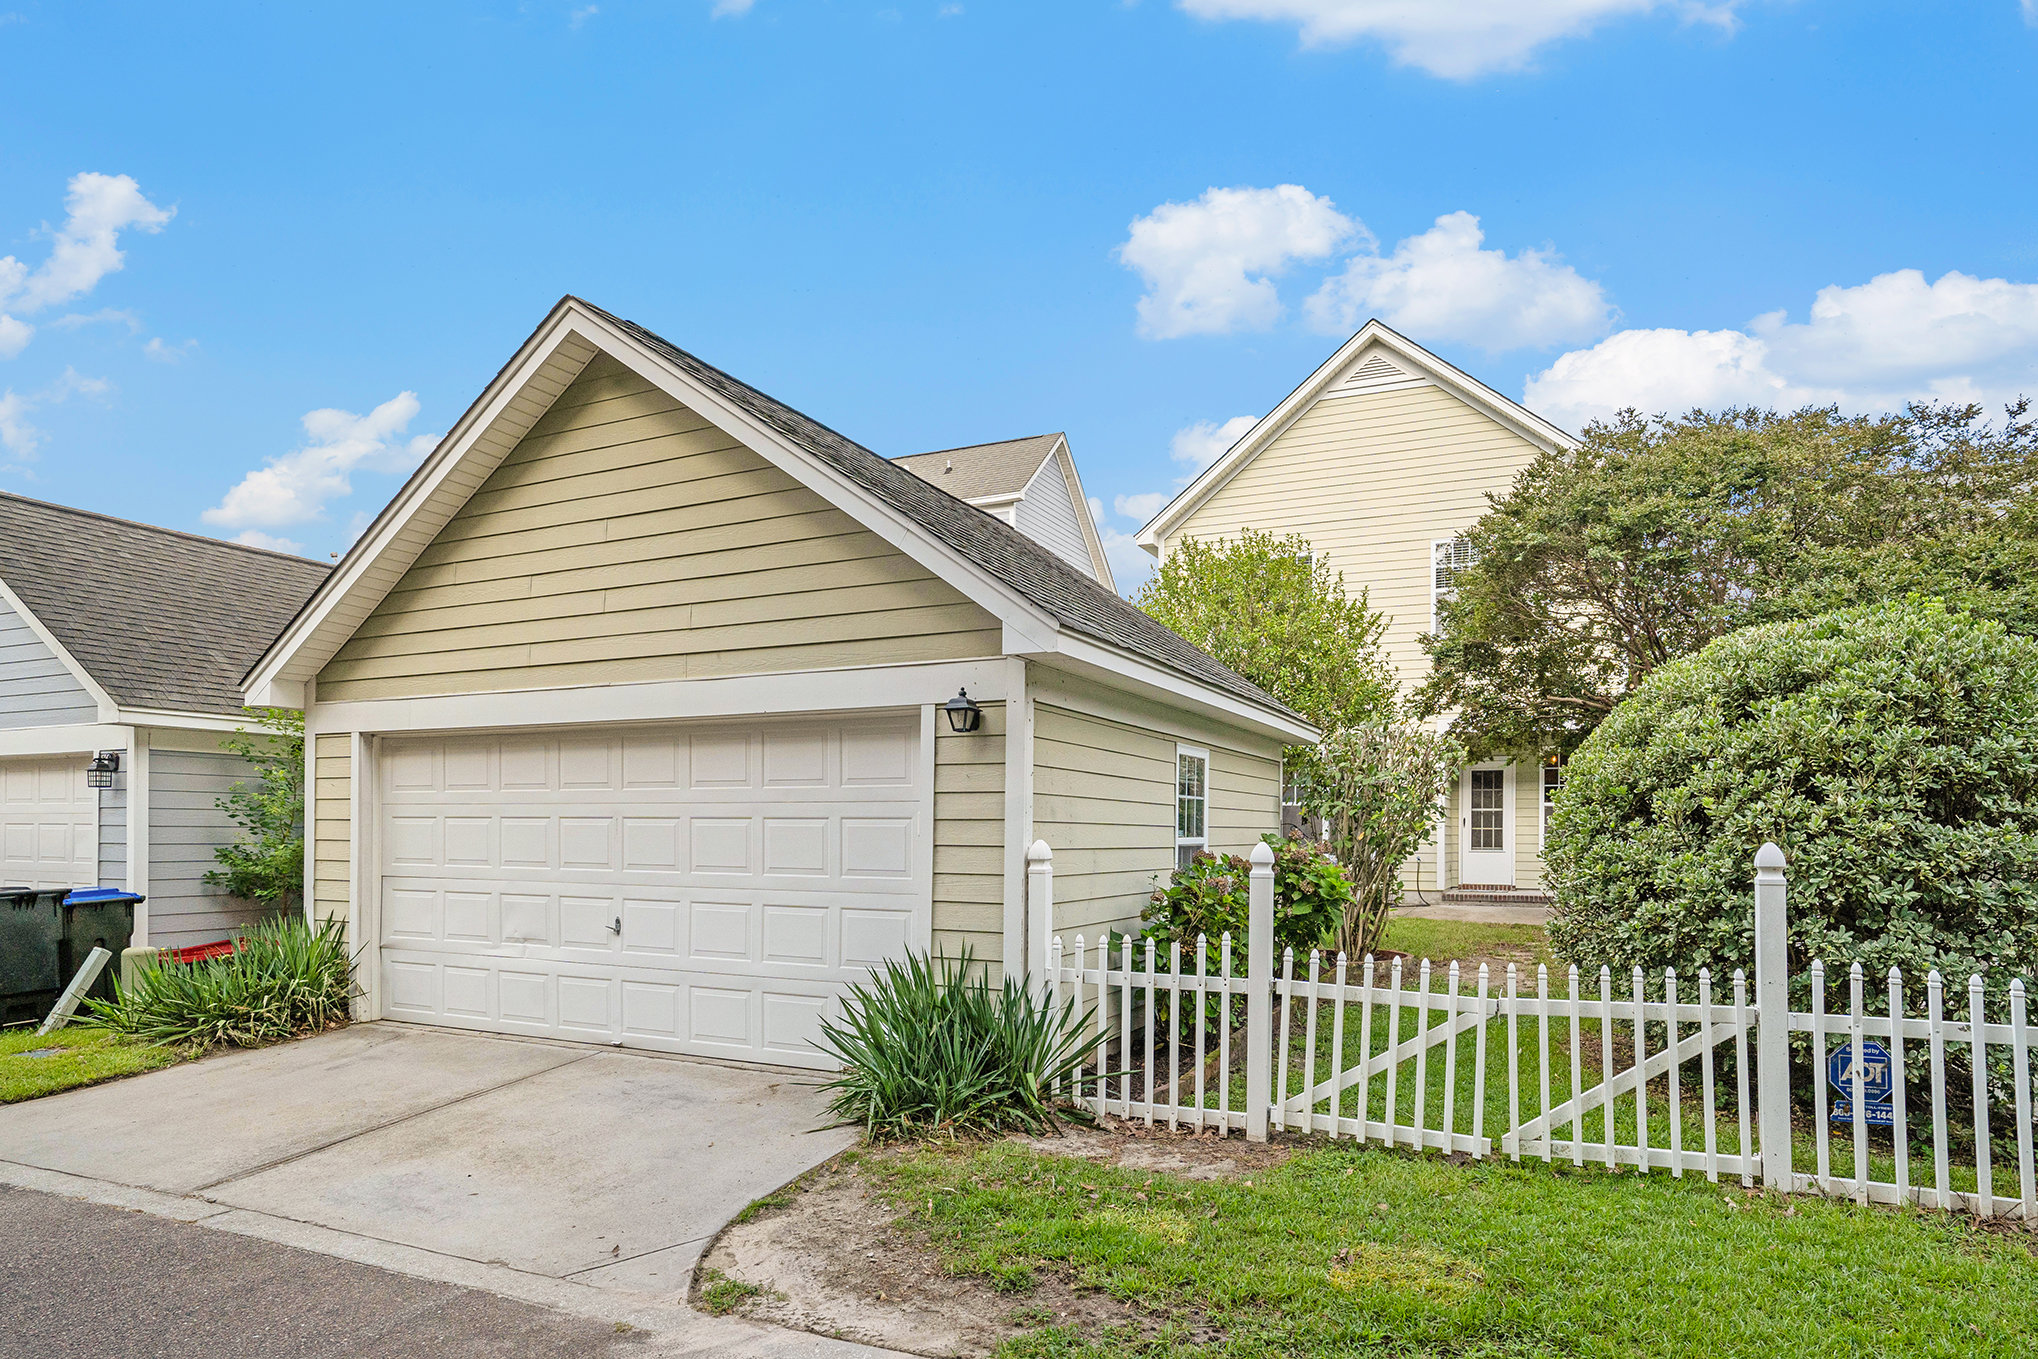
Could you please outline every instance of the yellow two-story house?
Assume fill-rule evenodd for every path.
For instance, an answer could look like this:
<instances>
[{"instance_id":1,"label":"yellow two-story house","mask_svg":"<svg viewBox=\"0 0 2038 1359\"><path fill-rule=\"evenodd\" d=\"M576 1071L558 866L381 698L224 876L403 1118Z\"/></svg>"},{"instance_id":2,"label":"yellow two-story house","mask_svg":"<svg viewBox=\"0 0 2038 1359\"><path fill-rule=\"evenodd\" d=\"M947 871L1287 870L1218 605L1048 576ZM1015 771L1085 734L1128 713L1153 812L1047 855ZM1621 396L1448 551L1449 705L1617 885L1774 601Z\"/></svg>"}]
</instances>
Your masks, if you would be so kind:
<instances>
[{"instance_id":1,"label":"yellow two-story house","mask_svg":"<svg viewBox=\"0 0 2038 1359\"><path fill-rule=\"evenodd\" d=\"M1248 529L1305 536L1355 593L1363 589L1388 622L1383 643L1406 691L1423 680L1429 665L1419 637L1434 630L1436 602L1467 559L1461 536L1540 451L1573 447L1573 437L1375 320L1368 323L1143 527L1137 542L1161 559L1186 538L1225 539ZM1521 900L1541 888L1541 846L1549 801L1562 771L1538 755L1476 761L1462 772L1437 837L1403 873L1419 890L1456 889L1453 895Z\"/></svg>"}]
</instances>

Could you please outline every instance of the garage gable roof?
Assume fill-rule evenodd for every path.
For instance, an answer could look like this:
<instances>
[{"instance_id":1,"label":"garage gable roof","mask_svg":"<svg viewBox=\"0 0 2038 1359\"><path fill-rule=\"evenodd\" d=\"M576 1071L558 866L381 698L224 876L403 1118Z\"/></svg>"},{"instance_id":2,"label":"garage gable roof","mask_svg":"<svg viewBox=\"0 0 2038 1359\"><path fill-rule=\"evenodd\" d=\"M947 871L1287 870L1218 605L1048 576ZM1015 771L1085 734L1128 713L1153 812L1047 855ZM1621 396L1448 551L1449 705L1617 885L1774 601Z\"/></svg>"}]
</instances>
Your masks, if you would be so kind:
<instances>
[{"instance_id":1,"label":"garage gable roof","mask_svg":"<svg viewBox=\"0 0 2038 1359\"><path fill-rule=\"evenodd\" d=\"M250 671L246 682L252 702L302 702L302 683L316 675L444 526L594 355L606 352L815 490L997 616L1020 653L1050 652L1063 629L1249 710L1284 727L1307 731L1302 719L1270 696L1009 525L642 328L572 296L563 299L361 537L338 568Z\"/></svg>"},{"instance_id":2,"label":"garage gable roof","mask_svg":"<svg viewBox=\"0 0 2038 1359\"><path fill-rule=\"evenodd\" d=\"M896 457L892 460L958 498L973 503L986 500L1007 500L1019 497L1065 436L1056 433Z\"/></svg>"},{"instance_id":3,"label":"garage gable roof","mask_svg":"<svg viewBox=\"0 0 2038 1359\"><path fill-rule=\"evenodd\" d=\"M242 714L240 681L247 668L331 571L329 566L311 560L0 492L0 537L12 546L0 563L0 580L86 683L121 706L230 716Z\"/></svg>"}]
</instances>

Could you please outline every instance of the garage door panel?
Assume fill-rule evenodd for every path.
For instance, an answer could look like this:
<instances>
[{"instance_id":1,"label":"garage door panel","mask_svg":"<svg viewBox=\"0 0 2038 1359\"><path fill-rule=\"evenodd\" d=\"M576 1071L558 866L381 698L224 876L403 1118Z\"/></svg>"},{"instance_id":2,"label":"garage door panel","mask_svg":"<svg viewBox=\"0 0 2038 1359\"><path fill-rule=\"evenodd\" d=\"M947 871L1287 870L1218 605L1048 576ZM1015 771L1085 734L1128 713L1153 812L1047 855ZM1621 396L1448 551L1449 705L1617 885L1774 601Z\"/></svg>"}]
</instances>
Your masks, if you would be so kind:
<instances>
[{"instance_id":1,"label":"garage door panel","mask_svg":"<svg viewBox=\"0 0 2038 1359\"><path fill-rule=\"evenodd\" d=\"M383 825L384 958L392 1016L815 1066L824 1064L811 1042L847 984L910 947L927 947L930 887L920 851L926 821L915 717L777 723L765 730L720 724L555 736L497 735L386 743Z\"/></svg>"},{"instance_id":2,"label":"garage door panel","mask_svg":"<svg viewBox=\"0 0 2038 1359\"><path fill-rule=\"evenodd\" d=\"M87 785L85 767L91 756L82 752L76 755L0 761L0 885L51 888L89 886L98 883L98 793Z\"/></svg>"}]
</instances>

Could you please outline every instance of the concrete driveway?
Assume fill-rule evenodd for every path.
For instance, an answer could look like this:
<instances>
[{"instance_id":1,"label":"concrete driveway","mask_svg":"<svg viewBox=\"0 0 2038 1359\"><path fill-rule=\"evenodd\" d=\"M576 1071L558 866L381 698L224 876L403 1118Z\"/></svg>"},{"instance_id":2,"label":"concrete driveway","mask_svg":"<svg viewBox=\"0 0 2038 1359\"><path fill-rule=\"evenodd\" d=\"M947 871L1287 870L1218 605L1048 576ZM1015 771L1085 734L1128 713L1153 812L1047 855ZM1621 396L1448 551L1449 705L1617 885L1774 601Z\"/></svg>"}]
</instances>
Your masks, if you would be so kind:
<instances>
[{"instance_id":1,"label":"concrete driveway","mask_svg":"<svg viewBox=\"0 0 2038 1359\"><path fill-rule=\"evenodd\" d=\"M858 1348L697 1316L683 1306L692 1269L707 1241L742 1207L853 1143L852 1133L820 1129L825 1101L812 1076L591 1047L373 1023L261 1051L233 1053L86 1090L0 1108L0 1182L146 1211L657 1331L689 1330L716 1352L851 1353Z\"/></svg>"}]
</instances>

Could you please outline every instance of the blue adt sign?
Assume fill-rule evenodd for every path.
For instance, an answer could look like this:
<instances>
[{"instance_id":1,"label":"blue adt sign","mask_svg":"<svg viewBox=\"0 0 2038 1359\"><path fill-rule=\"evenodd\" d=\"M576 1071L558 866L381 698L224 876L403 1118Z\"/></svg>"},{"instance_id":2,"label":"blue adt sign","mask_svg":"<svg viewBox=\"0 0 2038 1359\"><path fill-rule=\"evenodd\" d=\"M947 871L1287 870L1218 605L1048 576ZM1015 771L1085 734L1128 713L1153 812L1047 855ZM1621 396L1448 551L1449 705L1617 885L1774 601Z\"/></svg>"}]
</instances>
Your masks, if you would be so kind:
<instances>
[{"instance_id":1,"label":"blue adt sign","mask_svg":"<svg viewBox=\"0 0 2038 1359\"><path fill-rule=\"evenodd\" d=\"M1860 1041L1860 1072L1862 1087L1864 1123L1875 1126L1891 1126L1893 1122L1893 1062L1886 1046L1873 1038ZM1850 1043L1832 1051L1827 1062L1828 1077L1835 1093L1830 1115L1831 1121L1851 1124L1853 1120L1853 1086L1855 1067L1854 1045Z\"/></svg>"}]
</instances>

